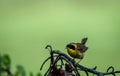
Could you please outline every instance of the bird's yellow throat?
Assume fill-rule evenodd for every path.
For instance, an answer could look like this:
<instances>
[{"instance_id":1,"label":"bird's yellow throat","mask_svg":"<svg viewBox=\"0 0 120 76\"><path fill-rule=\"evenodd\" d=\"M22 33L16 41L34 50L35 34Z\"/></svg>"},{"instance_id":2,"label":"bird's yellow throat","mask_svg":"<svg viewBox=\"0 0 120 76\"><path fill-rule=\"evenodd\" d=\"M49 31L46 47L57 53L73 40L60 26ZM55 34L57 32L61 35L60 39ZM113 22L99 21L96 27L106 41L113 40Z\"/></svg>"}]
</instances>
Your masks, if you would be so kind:
<instances>
[{"instance_id":1,"label":"bird's yellow throat","mask_svg":"<svg viewBox=\"0 0 120 76\"><path fill-rule=\"evenodd\" d=\"M77 51L69 48L67 48L67 52L71 55L69 56L75 57L77 55Z\"/></svg>"}]
</instances>

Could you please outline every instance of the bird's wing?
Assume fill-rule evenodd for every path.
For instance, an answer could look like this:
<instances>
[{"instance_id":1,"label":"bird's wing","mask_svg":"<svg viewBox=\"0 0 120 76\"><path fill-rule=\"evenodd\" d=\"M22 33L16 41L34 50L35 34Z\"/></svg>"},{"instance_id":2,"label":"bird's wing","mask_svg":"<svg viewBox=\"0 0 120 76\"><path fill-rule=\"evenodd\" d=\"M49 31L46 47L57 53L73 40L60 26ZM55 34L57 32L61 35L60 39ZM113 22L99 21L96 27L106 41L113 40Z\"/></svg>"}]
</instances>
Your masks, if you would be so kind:
<instances>
[{"instance_id":1,"label":"bird's wing","mask_svg":"<svg viewBox=\"0 0 120 76\"><path fill-rule=\"evenodd\" d=\"M84 52L89 48L87 47L86 46L79 43L75 43L77 44L77 48L75 48L81 52L82 53Z\"/></svg>"}]
</instances>

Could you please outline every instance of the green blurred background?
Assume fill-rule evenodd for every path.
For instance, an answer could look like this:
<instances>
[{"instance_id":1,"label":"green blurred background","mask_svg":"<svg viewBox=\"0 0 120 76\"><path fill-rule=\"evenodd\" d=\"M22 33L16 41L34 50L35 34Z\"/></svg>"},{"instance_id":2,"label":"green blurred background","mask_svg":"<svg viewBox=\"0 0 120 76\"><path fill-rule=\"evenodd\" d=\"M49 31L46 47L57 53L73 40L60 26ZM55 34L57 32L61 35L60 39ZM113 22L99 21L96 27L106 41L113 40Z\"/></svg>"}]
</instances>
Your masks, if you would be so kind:
<instances>
[{"instance_id":1,"label":"green blurred background","mask_svg":"<svg viewBox=\"0 0 120 76\"><path fill-rule=\"evenodd\" d=\"M107 67L112 65L117 69L115 70L120 70L120 43L120 1L114 0L93 0L89 1L89 0L84 1L78 0L24 0L0 0L0 53L2 54L6 54L6 53L10 55L12 62L12 69L13 73L16 69L15 66L19 64L20 64L24 66L27 72L27 76L28 76L28 72L32 71L35 73L39 72L39 70L40 66L45 59L49 56L49 52L43 48L48 44L53 45L53 49L58 49L67 54L65 47L67 43L74 42L80 42L80 40L84 37L88 37L88 40L87 45L89 49L86 53L85 59L81 61L81 64L87 67L92 68L97 65L99 71L106 71ZM47 63L41 72L43 75L49 65L49 63Z\"/></svg>"}]
</instances>

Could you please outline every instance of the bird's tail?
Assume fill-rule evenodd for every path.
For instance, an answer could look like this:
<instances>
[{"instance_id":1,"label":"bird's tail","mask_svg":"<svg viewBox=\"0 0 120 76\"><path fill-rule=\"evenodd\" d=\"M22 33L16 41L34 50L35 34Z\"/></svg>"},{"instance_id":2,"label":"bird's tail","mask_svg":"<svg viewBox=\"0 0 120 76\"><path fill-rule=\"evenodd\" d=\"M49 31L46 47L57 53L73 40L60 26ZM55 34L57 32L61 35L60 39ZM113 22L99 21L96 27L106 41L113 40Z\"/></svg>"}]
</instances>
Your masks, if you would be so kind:
<instances>
[{"instance_id":1,"label":"bird's tail","mask_svg":"<svg viewBox=\"0 0 120 76\"><path fill-rule=\"evenodd\" d=\"M86 38L88 37L84 38L81 40L81 44L83 44L84 45L87 41L88 38Z\"/></svg>"}]
</instances>

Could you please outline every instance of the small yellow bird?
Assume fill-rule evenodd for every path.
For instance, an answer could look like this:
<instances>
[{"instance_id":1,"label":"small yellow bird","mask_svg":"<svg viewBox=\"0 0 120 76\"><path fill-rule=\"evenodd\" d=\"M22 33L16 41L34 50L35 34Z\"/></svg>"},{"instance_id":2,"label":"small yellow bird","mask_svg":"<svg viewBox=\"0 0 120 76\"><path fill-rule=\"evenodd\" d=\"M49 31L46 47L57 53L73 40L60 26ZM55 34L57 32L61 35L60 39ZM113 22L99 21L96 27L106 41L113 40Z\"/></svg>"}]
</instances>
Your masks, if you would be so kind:
<instances>
[{"instance_id":1,"label":"small yellow bird","mask_svg":"<svg viewBox=\"0 0 120 76\"><path fill-rule=\"evenodd\" d=\"M88 48L88 47L85 46L85 44L88 38L83 38L80 43L70 43L66 45L66 48L69 55L74 58L82 60L84 58L84 54Z\"/></svg>"}]
</instances>

